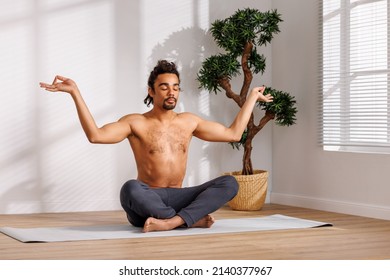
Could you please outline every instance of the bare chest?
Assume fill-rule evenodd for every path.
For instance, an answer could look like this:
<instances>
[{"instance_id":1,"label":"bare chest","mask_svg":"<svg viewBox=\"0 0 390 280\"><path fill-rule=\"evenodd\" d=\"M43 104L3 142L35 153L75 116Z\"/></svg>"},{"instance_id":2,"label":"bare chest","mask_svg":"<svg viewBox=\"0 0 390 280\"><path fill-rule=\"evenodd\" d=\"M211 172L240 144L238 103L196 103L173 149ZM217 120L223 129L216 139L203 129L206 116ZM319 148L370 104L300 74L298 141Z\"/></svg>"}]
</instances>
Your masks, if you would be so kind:
<instances>
[{"instance_id":1,"label":"bare chest","mask_svg":"<svg viewBox=\"0 0 390 280\"><path fill-rule=\"evenodd\" d=\"M151 126L144 129L144 131L138 135L135 140L146 153L151 154L186 154L187 152L192 133L184 128L176 126L162 127L155 126Z\"/></svg>"}]
</instances>

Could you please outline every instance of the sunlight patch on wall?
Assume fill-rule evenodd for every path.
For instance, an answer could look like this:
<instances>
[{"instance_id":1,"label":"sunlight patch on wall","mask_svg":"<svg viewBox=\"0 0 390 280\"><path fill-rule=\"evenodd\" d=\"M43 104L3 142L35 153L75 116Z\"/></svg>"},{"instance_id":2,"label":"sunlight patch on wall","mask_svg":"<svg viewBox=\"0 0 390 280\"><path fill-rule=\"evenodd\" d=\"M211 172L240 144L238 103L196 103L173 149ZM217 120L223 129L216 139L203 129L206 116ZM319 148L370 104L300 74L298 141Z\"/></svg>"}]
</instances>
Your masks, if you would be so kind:
<instances>
[{"instance_id":1,"label":"sunlight patch on wall","mask_svg":"<svg viewBox=\"0 0 390 280\"><path fill-rule=\"evenodd\" d=\"M31 138L33 135L33 127L28 124L33 115L33 108L30 107L34 102L34 95L29 89L29 84L33 82L32 78L29 74L33 68L31 56L32 58L33 53L28 47L32 37L32 28L22 22L11 26L0 26L0 39L1 43L0 50L0 59L2 66L0 71L1 89L1 105L0 116L1 120L0 125L1 134L0 141L0 145L1 161L5 164L25 151L31 144ZM27 133L30 137L25 137Z\"/></svg>"},{"instance_id":2,"label":"sunlight patch on wall","mask_svg":"<svg viewBox=\"0 0 390 280\"><path fill-rule=\"evenodd\" d=\"M50 78L57 74L68 76L75 80L93 114L108 113L107 107L114 111L115 90L114 85L114 59L113 16L112 5L108 2L98 2L97 4L79 7L74 9L60 10L54 14L50 13L42 20L42 50L45 62L42 68L42 76ZM43 131L45 137L49 137L59 133L66 127L72 127L77 130L80 125L74 126L78 121L70 98L64 94L51 94L56 96L43 98L42 120L49 126L52 131ZM61 126L55 125L61 122Z\"/></svg>"},{"instance_id":3,"label":"sunlight patch on wall","mask_svg":"<svg viewBox=\"0 0 390 280\"><path fill-rule=\"evenodd\" d=\"M54 9L69 8L67 7L75 6L80 7L80 5L85 4L83 3L90 4L87 2L93 2L91 1L97 2L99 1L94 0L66 0L68 1L60 0L39 0L40 3L42 8L47 11Z\"/></svg>"},{"instance_id":4,"label":"sunlight patch on wall","mask_svg":"<svg viewBox=\"0 0 390 280\"><path fill-rule=\"evenodd\" d=\"M209 14L209 0L198 0L200 1L195 1L194 5L196 5L197 13L197 17L195 20L195 26L197 26L200 28L205 30L209 28L210 21Z\"/></svg>"},{"instance_id":5,"label":"sunlight patch on wall","mask_svg":"<svg viewBox=\"0 0 390 280\"><path fill-rule=\"evenodd\" d=\"M1 2L0 23L0 59L2 66L0 73L1 88L0 117L0 129L1 133L0 142L0 212L6 212L9 207L8 200L14 200L16 204L20 206L30 199L28 196L33 194L32 190L36 176L35 172L33 151L34 145L34 126L30 124L34 116L34 109L30 106L34 104L34 95L28 86L34 82L30 74L33 70L33 58L34 53L30 46L33 39L33 26L23 17L27 15L29 5L23 1L15 5L15 9L11 9L12 2ZM4 13L4 11L9 11L9 13ZM21 196L17 196L20 192Z\"/></svg>"},{"instance_id":6,"label":"sunlight patch on wall","mask_svg":"<svg viewBox=\"0 0 390 280\"><path fill-rule=\"evenodd\" d=\"M45 171L45 175L43 181L43 185L48 186L50 190L45 197L44 201L54 205L56 201L59 205L68 204L74 209L79 209L82 205L72 205L77 203L81 204L85 201L94 200L98 202L108 198L119 199L113 195L116 193L113 189L121 187L115 185L115 152L107 146L100 145L96 146L91 146L82 136L74 134L63 141L58 141L47 147L42 155L44 159L42 167ZM67 152L58 152L64 150Z\"/></svg>"},{"instance_id":7,"label":"sunlight patch on wall","mask_svg":"<svg viewBox=\"0 0 390 280\"><path fill-rule=\"evenodd\" d=\"M193 22L193 5L191 0L170 1L168 6L166 0L146 0L142 1L143 7L144 19L142 33L145 37L145 45L150 47L163 40L173 31L192 26Z\"/></svg>"},{"instance_id":8,"label":"sunlight patch on wall","mask_svg":"<svg viewBox=\"0 0 390 280\"><path fill-rule=\"evenodd\" d=\"M1 0L0 9L0 22L2 25L6 23L7 24L14 21L19 19L20 18L24 18L27 14L32 12L32 8L34 4L34 2L30 0L17 0L19 1L11 0Z\"/></svg>"},{"instance_id":9,"label":"sunlight patch on wall","mask_svg":"<svg viewBox=\"0 0 390 280\"><path fill-rule=\"evenodd\" d=\"M0 75L2 86L0 109L0 127L1 133L0 144L0 213L76 211L90 210L103 210L106 206L111 207L113 200L118 200L117 193L120 186L116 186L116 148L112 146L102 146L89 144L80 126L72 99L65 93L49 93L39 89L38 81L52 82L55 74L68 76L77 82L90 109L99 125L118 119L115 113L116 98L115 93L115 57L114 2L109 0L94 1L88 0L20 1L1 1L0 6L0 60L2 64Z\"/></svg>"},{"instance_id":10,"label":"sunlight patch on wall","mask_svg":"<svg viewBox=\"0 0 390 280\"><path fill-rule=\"evenodd\" d=\"M65 3L71 6L67 9L53 9L61 5L59 0L56 5L47 8L53 8L41 22L42 28L42 53L48 56L42 69L43 76L48 77L58 74L68 76L77 82L80 90L99 127L106 122L111 122L117 119L115 115L114 48L114 29L113 6L111 1L90 2L80 6L72 6L70 2ZM115 186L115 146L93 146L87 140L79 123L72 99L65 94L52 93L42 101L42 128L42 138L46 144L42 153L43 185L50 187L50 192L45 198L45 203L55 210L60 209L84 209L84 202L93 199L98 210L102 199L113 199L119 186Z\"/></svg>"}]
</instances>

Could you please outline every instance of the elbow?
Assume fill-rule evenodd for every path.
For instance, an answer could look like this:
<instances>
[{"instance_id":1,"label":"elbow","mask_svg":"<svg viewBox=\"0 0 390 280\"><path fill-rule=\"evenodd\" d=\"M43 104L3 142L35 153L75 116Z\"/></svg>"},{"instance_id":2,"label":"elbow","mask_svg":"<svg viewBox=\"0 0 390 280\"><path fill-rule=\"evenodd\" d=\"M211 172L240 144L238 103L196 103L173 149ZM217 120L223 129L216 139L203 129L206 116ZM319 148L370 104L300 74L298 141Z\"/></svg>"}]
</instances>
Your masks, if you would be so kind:
<instances>
[{"instance_id":1,"label":"elbow","mask_svg":"<svg viewBox=\"0 0 390 280\"><path fill-rule=\"evenodd\" d=\"M87 135L88 141L93 144L97 144L101 142L100 141L97 135Z\"/></svg>"},{"instance_id":2,"label":"elbow","mask_svg":"<svg viewBox=\"0 0 390 280\"><path fill-rule=\"evenodd\" d=\"M242 136L243 135L233 135L231 141L229 142L239 142L241 140Z\"/></svg>"},{"instance_id":3,"label":"elbow","mask_svg":"<svg viewBox=\"0 0 390 280\"><path fill-rule=\"evenodd\" d=\"M91 144L95 144L99 143L96 139L92 138L88 138L88 139Z\"/></svg>"},{"instance_id":4,"label":"elbow","mask_svg":"<svg viewBox=\"0 0 390 280\"><path fill-rule=\"evenodd\" d=\"M96 144L99 143L96 138L90 137L88 137L88 141L92 144Z\"/></svg>"},{"instance_id":5,"label":"elbow","mask_svg":"<svg viewBox=\"0 0 390 280\"><path fill-rule=\"evenodd\" d=\"M240 128L233 126L231 126L226 132L226 134L225 134L229 140L229 142L239 142L241 140L244 130L244 128Z\"/></svg>"},{"instance_id":6,"label":"elbow","mask_svg":"<svg viewBox=\"0 0 390 280\"><path fill-rule=\"evenodd\" d=\"M228 142L239 142L241 140L242 136L242 132L237 132L235 129L231 129L225 134L227 137Z\"/></svg>"}]
</instances>

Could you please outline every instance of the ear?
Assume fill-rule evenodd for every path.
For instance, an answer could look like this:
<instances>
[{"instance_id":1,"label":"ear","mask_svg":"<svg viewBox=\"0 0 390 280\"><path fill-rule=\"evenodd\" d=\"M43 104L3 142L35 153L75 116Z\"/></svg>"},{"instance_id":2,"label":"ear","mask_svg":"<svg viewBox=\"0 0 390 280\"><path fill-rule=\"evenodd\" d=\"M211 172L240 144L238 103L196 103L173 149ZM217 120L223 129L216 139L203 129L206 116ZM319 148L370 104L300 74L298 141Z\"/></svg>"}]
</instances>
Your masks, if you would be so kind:
<instances>
[{"instance_id":1,"label":"ear","mask_svg":"<svg viewBox=\"0 0 390 280\"><path fill-rule=\"evenodd\" d=\"M148 95L152 97L156 94L155 93L154 90L150 87L148 87Z\"/></svg>"}]
</instances>

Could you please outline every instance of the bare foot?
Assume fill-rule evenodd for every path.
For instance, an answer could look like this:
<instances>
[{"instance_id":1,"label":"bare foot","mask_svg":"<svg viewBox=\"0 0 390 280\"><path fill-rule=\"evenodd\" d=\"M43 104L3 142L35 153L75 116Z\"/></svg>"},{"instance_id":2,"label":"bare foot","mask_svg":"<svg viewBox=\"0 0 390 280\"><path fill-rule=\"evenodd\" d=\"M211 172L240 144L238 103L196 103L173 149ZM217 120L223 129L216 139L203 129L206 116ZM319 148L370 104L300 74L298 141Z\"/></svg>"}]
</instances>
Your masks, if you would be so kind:
<instances>
[{"instance_id":1,"label":"bare foot","mask_svg":"<svg viewBox=\"0 0 390 280\"><path fill-rule=\"evenodd\" d=\"M167 231L181 226L184 224L184 220L179 216L176 216L170 219L159 219L151 217L150 217L146 220L143 228L143 232L162 231ZM210 215L207 215L192 225L193 228L210 228L216 220Z\"/></svg>"},{"instance_id":2,"label":"bare foot","mask_svg":"<svg viewBox=\"0 0 390 280\"><path fill-rule=\"evenodd\" d=\"M192 227L205 228L210 228L213 224L215 221L215 220L211 215L207 215L192 225Z\"/></svg>"},{"instance_id":3,"label":"bare foot","mask_svg":"<svg viewBox=\"0 0 390 280\"><path fill-rule=\"evenodd\" d=\"M175 217L168 219L159 219L151 217L150 217L146 220L143 228L143 232L162 231L164 231L171 230L180 226L184 224L184 220L179 216L175 216Z\"/></svg>"}]
</instances>

